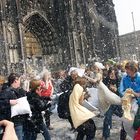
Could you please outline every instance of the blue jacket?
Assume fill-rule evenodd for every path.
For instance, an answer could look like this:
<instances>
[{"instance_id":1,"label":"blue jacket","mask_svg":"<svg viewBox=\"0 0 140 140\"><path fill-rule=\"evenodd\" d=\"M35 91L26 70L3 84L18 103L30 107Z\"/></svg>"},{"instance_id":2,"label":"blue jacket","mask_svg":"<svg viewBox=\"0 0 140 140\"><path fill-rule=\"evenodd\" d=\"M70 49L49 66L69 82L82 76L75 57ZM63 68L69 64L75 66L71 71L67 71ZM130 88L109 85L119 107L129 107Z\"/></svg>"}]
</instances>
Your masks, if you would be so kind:
<instances>
[{"instance_id":1,"label":"blue jacket","mask_svg":"<svg viewBox=\"0 0 140 140\"><path fill-rule=\"evenodd\" d=\"M140 74L138 71L133 79L128 75L127 74L122 77L120 84L119 93L120 91L121 96L123 96L126 89L130 88L134 90L134 92L139 93L140 93ZM138 100L140 101L140 97Z\"/></svg>"},{"instance_id":2,"label":"blue jacket","mask_svg":"<svg viewBox=\"0 0 140 140\"><path fill-rule=\"evenodd\" d=\"M120 91L120 96L123 96L126 89L130 88L134 90L134 92L139 93L140 95L140 74L138 71L133 79L128 75L127 74L122 77L120 84L119 93ZM140 98L137 98L138 102L139 106L140 104Z\"/></svg>"}]
</instances>

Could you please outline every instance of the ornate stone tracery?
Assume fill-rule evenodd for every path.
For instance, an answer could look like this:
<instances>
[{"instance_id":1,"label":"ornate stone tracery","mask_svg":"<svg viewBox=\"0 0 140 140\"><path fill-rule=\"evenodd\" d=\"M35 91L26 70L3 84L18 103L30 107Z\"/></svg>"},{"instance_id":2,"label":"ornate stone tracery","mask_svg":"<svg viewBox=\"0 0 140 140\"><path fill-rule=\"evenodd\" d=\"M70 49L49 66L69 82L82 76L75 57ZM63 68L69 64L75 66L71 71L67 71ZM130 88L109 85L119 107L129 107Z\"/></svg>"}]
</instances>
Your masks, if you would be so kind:
<instances>
[{"instance_id":1,"label":"ornate stone tracery","mask_svg":"<svg viewBox=\"0 0 140 140\"><path fill-rule=\"evenodd\" d=\"M94 59L99 58L102 60L106 60L109 58L115 58L119 55L117 22L115 16L114 5L111 0L79 0L75 1L71 0L29 0L12 0L1 0L0 27L2 31L0 34L1 40L0 47L4 47L5 53L0 56L2 58L6 60L0 62L3 67L7 67L7 71L9 74L11 66L13 71L26 72L26 68L29 63L36 66L40 71L42 66L46 66L53 70L56 70L60 68L66 68L69 64L76 66L89 63ZM23 66L23 70L20 69L22 68L18 66ZM0 73L4 73L1 69ZM39 68L40 62L41 64Z\"/></svg>"}]
</instances>

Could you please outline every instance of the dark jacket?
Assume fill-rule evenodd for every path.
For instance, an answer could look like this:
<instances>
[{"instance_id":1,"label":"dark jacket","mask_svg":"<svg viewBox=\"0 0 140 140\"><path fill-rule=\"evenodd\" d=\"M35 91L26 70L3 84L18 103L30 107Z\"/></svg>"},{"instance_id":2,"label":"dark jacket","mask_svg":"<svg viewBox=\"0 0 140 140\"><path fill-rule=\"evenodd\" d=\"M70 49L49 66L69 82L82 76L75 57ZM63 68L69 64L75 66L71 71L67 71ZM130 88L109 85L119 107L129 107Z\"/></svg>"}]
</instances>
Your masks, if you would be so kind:
<instances>
[{"instance_id":1,"label":"dark jacket","mask_svg":"<svg viewBox=\"0 0 140 140\"><path fill-rule=\"evenodd\" d=\"M119 94L118 90L119 86L119 82L120 83L119 79L110 79L107 75L107 77L103 79L103 82L111 91L110 86L110 85L114 85L117 89L117 91L115 92L118 96Z\"/></svg>"},{"instance_id":2,"label":"dark jacket","mask_svg":"<svg viewBox=\"0 0 140 140\"><path fill-rule=\"evenodd\" d=\"M28 122L26 123L26 127L29 127L26 129L34 129L38 130L39 128L37 127L41 124L42 124L43 121L42 112L43 111L47 110L51 105L51 104L47 102L52 99L48 98L50 97L40 97L37 93L33 92L29 92L28 94L27 92L27 98L29 102L31 108L32 114L32 116Z\"/></svg>"},{"instance_id":3,"label":"dark jacket","mask_svg":"<svg viewBox=\"0 0 140 140\"><path fill-rule=\"evenodd\" d=\"M62 92L64 92L68 90L68 91L73 89L73 78L72 80L71 76L67 76L69 77L66 77L64 81L60 84L60 88Z\"/></svg>"},{"instance_id":4,"label":"dark jacket","mask_svg":"<svg viewBox=\"0 0 140 140\"><path fill-rule=\"evenodd\" d=\"M60 88L62 91L64 93L59 96L57 111L59 117L63 119L68 119L70 117L69 104L69 98L73 88L74 83L73 85L73 78L72 80L71 76L69 76L60 84Z\"/></svg>"},{"instance_id":5,"label":"dark jacket","mask_svg":"<svg viewBox=\"0 0 140 140\"><path fill-rule=\"evenodd\" d=\"M0 93L0 120L5 119L9 120L14 122L15 125L17 125L24 122L27 118L29 116L28 114L22 115L18 115L11 118L11 109L10 100L14 99L18 99L18 98L26 96L26 91L21 88L15 89L11 87L9 87L7 88Z\"/></svg>"}]
</instances>

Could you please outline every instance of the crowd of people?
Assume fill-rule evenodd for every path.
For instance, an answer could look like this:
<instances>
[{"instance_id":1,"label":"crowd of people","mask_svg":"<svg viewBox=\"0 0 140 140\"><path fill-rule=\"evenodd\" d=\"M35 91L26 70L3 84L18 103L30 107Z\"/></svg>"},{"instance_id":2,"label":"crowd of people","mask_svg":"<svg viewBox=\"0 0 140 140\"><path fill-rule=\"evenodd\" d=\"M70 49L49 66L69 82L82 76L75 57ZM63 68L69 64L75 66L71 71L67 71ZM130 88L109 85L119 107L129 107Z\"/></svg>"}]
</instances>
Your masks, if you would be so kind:
<instances>
[{"instance_id":1,"label":"crowd of people","mask_svg":"<svg viewBox=\"0 0 140 140\"><path fill-rule=\"evenodd\" d=\"M138 63L132 61L128 61L127 63L122 65L118 64L113 64L107 63L103 65L102 63L98 62L94 62L93 64L83 68L74 68L67 70L61 70L57 72L52 72L46 69L41 73L37 75L28 74L24 75L21 75L17 73L12 73L7 77L0 76L0 126L4 129L4 133L1 134L1 140L9 140L8 136L14 140L37 140L37 133L42 133L45 140L51 140L51 136L49 131L53 129L50 121L52 112L51 111L55 108L57 103L58 108L57 109L59 117L68 120L71 126L71 130L74 132L78 132L76 140L83 140L85 136L87 140L92 140L95 138L96 130L96 125L94 121L95 116L99 117L103 117L103 125L102 136L103 140L108 140L110 137L110 131L112 127L112 116L116 115L119 117L123 117L126 112L123 102L122 104L109 104L109 106L106 110L103 115L97 114L93 111L91 111L87 108L83 106L83 101L88 100L90 96L87 89L90 88L94 88L98 89L99 83L103 82L108 89L113 93L122 99L128 90L131 91L132 96L139 109L140 101L140 76ZM13 110L15 111L18 107L20 103L19 99L23 99L21 98L25 98L30 108L24 108L25 104L21 105L19 110L16 115L13 115ZM138 131L140 127L134 128L132 124L133 138L134 140L138 140L137 136L140 132ZM127 133L124 128L122 123L122 130L120 134L120 140L126 140ZM127 101L125 104L126 105L130 104ZM136 119L137 110L134 117ZM108 96L112 96L111 94Z\"/></svg>"}]
</instances>

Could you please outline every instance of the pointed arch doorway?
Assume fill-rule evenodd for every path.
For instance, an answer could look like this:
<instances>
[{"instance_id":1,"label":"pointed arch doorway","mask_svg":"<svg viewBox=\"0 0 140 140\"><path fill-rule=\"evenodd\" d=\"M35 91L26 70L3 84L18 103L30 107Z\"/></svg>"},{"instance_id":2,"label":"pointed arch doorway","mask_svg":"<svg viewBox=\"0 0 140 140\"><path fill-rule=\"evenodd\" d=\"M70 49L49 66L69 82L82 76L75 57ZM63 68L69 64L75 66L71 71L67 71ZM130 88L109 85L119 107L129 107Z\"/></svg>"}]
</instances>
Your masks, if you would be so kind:
<instances>
[{"instance_id":1,"label":"pointed arch doorway","mask_svg":"<svg viewBox=\"0 0 140 140\"><path fill-rule=\"evenodd\" d=\"M26 64L27 72L31 72L33 70L42 71L43 67L50 67L49 64L51 64L55 63L55 60L50 61L52 57L52 55L57 55L58 53L59 43L57 35L54 29L47 19L38 12L35 12L28 15L23 19L24 23L24 43L25 47L24 50L26 58ZM53 58L55 59L54 56Z\"/></svg>"},{"instance_id":2,"label":"pointed arch doorway","mask_svg":"<svg viewBox=\"0 0 140 140\"><path fill-rule=\"evenodd\" d=\"M41 64L43 58L42 57L42 50L40 42L38 40L31 32L27 31L26 33L25 31L24 38L25 46L26 62L26 68L28 73L32 73L35 70L39 71L39 69L41 69L43 65L42 62Z\"/></svg>"}]
</instances>

